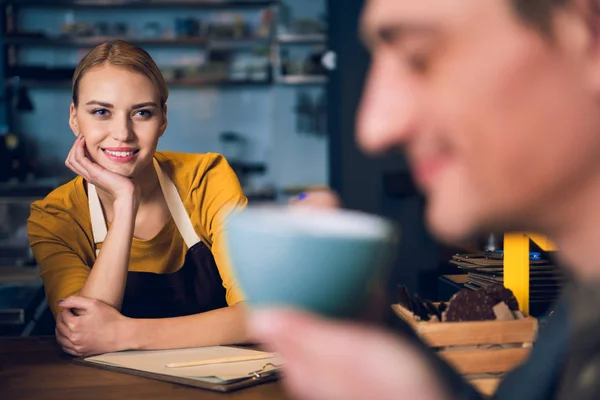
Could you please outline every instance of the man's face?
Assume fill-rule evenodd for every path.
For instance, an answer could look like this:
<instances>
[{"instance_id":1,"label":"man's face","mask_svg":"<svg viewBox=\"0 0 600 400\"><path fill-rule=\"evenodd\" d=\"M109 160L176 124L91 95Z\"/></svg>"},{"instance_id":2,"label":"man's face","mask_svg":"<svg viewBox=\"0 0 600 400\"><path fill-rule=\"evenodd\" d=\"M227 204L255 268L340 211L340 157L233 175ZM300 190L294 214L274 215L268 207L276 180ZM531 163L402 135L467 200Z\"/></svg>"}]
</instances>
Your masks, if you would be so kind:
<instances>
[{"instance_id":1,"label":"man's face","mask_svg":"<svg viewBox=\"0 0 600 400\"><path fill-rule=\"evenodd\" d=\"M554 37L547 37L519 19L508 0L483 1L479 0L369 0L363 16L363 35L372 52L372 65L358 120L358 140L362 148L373 153L400 147L405 151L415 178L428 197L427 219L431 228L440 238L453 241L486 231L520 229L551 231L568 212L571 196L589 182L592 175L599 173L600 135L596 74L591 71L590 39L583 21L576 12L566 8L556 13Z\"/></svg>"}]
</instances>

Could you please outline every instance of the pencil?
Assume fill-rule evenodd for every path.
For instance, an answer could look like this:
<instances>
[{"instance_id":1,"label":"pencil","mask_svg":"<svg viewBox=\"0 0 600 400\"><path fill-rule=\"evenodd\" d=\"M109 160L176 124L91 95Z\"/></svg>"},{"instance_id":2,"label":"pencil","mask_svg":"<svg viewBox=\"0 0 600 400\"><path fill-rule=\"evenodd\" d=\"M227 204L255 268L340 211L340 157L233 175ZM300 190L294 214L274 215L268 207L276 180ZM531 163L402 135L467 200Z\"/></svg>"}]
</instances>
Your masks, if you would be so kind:
<instances>
[{"instance_id":1,"label":"pencil","mask_svg":"<svg viewBox=\"0 0 600 400\"><path fill-rule=\"evenodd\" d=\"M178 368L185 367L202 366L206 365L228 363L248 361L265 359L274 357L274 354L270 353L262 353L258 354L244 356L225 357L203 360L194 361L177 363L170 363L165 366L168 368Z\"/></svg>"}]
</instances>

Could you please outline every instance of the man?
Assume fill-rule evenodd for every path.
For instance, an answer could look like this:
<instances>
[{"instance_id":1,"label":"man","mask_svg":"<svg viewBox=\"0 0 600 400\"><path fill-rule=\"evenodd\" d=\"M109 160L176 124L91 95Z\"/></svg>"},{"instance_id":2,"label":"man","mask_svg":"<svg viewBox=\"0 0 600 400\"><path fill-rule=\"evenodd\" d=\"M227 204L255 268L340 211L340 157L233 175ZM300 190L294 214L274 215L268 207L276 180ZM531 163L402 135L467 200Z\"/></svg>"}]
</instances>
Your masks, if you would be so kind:
<instances>
[{"instance_id":1,"label":"man","mask_svg":"<svg viewBox=\"0 0 600 400\"><path fill-rule=\"evenodd\" d=\"M359 116L358 140L363 149L373 154L395 148L405 151L414 175L428 198L427 219L430 228L441 240L461 241L481 232L519 230L533 231L549 235L557 244L563 261L577 283L539 338L529 362L506 379L497 393L497 398L532 399L600 399L600 313L596 304L600 299L600 264L594 251L600 238L600 8L597 0L368 0L362 19L362 35L373 56L371 69ZM262 312L253 316L253 332L286 358L286 383L293 394L302 399L435 399L474 398L478 396L457 378L445 364L409 339L359 326L347 325L288 310Z\"/></svg>"}]
</instances>

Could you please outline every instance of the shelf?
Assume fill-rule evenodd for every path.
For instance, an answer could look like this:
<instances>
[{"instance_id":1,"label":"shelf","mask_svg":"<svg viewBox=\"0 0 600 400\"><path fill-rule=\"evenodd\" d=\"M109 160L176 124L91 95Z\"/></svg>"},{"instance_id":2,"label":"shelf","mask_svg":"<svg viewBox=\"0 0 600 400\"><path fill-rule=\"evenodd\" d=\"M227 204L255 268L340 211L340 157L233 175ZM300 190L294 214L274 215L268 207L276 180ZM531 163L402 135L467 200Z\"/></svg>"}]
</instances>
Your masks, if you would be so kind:
<instances>
[{"instance_id":1,"label":"shelf","mask_svg":"<svg viewBox=\"0 0 600 400\"><path fill-rule=\"evenodd\" d=\"M267 86L272 84L271 80L259 81L252 81L248 80L240 81L205 78L199 78L196 79L167 80L167 86L174 88L187 88L213 86L221 86L226 87L237 86ZM62 87L67 88L72 85L72 80L45 80L21 79L19 84L27 87L48 88ZM6 82L10 86L10 80Z\"/></svg>"},{"instance_id":2,"label":"shelf","mask_svg":"<svg viewBox=\"0 0 600 400\"><path fill-rule=\"evenodd\" d=\"M15 45L41 47L93 47L104 42L117 39L114 37L100 37L78 38L56 38L7 36L4 40L6 44ZM162 39L161 38L151 39L137 39L131 38L126 40L138 45L170 45L193 46L207 46L208 40L201 38Z\"/></svg>"},{"instance_id":3,"label":"shelf","mask_svg":"<svg viewBox=\"0 0 600 400\"><path fill-rule=\"evenodd\" d=\"M320 76L314 75L316 76L305 75L307 76L299 75L291 75L289 76L283 76L277 78L277 83L287 85L312 85L310 84L316 85L323 84L327 83L327 76Z\"/></svg>"},{"instance_id":4,"label":"shelf","mask_svg":"<svg viewBox=\"0 0 600 400\"><path fill-rule=\"evenodd\" d=\"M282 44L322 44L326 43L327 37L323 34L310 34L306 35L298 34L283 34L277 36L277 41Z\"/></svg>"},{"instance_id":5,"label":"shelf","mask_svg":"<svg viewBox=\"0 0 600 400\"><path fill-rule=\"evenodd\" d=\"M262 46L268 46L270 43L268 39L213 39L196 37L196 38L126 38L123 39L140 46L174 46L209 47L215 49L232 49ZM93 47L107 41L119 39L115 37L64 38L56 38L7 36L4 40L6 44L13 45L37 47Z\"/></svg>"},{"instance_id":6,"label":"shelf","mask_svg":"<svg viewBox=\"0 0 600 400\"><path fill-rule=\"evenodd\" d=\"M188 0L175 0L171 1L167 0L45 0L4 0L2 5L13 5L17 7L35 7L58 8L209 8L254 7L264 7L273 5L279 2L276 0Z\"/></svg>"},{"instance_id":7,"label":"shelf","mask_svg":"<svg viewBox=\"0 0 600 400\"><path fill-rule=\"evenodd\" d=\"M166 84L170 87L192 87L215 86L266 86L271 85L272 81L270 80L259 81L245 80L238 81L234 80L230 80L203 78L197 79L168 80Z\"/></svg>"}]
</instances>

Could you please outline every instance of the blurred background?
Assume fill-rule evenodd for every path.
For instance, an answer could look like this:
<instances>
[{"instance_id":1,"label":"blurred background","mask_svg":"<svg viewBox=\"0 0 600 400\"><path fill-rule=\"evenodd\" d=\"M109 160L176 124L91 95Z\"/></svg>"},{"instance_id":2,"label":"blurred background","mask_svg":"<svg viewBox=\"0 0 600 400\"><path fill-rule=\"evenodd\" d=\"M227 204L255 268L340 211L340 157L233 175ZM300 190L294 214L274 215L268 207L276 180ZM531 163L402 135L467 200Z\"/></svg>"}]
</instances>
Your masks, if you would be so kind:
<instances>
[{"instance_id":1,"label":"blurred background","mask_svg":"<svg viewBox=\"0 0 600 400\"><path fill-rule=\"evenodd\" d=\"M159 145L160 149L188 152L222 152L231 162L239 176L248 195L254 199L275 200L297 187L328 184L326 71L321 61L326 50L327 14L325 0L308 0L277 3L270 1L132 1L7 1L3 7L4 35L2 39L4 64L4 117L0 123L0 133L13 133L24 146L15 156L19 158L3 179L29 180L50 178L60 182L72 178L62 164L74 140L68 125L68 109L71 99L71 78L78 61L92 46L117 37L133 42L145 48L159 65L170 87L169 110L169 126Z\"/></svg>"},{"instance_id":2,"label":"blurred background","mask_svg":"<svg viewBox=\"0 0 600 400\"><path fill-rule=\"evenodd\" d=\"M68 125L72 73L79 60L90 48L106 40L121 38L142 46L152 55L169 83L169 127L159 143L159 149L187 152L216 152L224 154L234 168L251 203L283 203L310 187L328 186L339 192L346 207L381 214L398 222L402 231L397 260L388 286L392 299L398 283L428 299L446 298L463 285L443 278L457 268L447 262L457 250L439 245L428 234L423 223L424 202L412 183L406 164L400 155L374 159L365 157L354 143L355 117L370 57L358 39L358 20L364 1L358 0L4 0L0 5L0 335L22 335L53 334L54 324L45 303L42 285L28 245L26 223L31 202L46 196L53 189L74 177L63 163L74 139Z\"/></svg>"}]
</instances>

